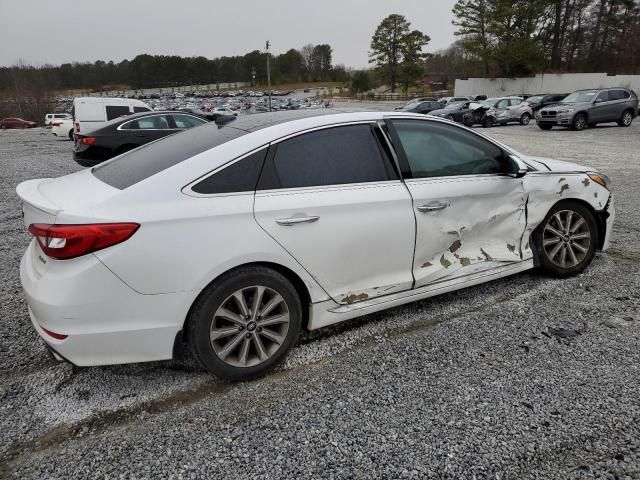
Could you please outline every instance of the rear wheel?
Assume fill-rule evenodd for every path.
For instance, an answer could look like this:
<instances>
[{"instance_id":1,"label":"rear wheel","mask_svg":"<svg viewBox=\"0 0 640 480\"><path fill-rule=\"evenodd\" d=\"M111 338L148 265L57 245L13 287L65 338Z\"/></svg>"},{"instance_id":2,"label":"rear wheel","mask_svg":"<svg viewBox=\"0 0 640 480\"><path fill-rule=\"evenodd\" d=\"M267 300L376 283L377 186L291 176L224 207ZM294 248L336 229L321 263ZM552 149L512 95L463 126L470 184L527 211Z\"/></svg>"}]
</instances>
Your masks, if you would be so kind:
<instances>
[{"instance_id":1,"label":"rear wheel","mask_svg":"<svg viewBox=\"0 0 640 480\"><path fill-rule=\"evenodd\" d=\"M579 114L576 114L573 120L571 125L571 129L575 131L579 131L584 130L587 126L587 119L586 115L582 113L577 113Z\"/></svg>"},{"instance_id":2,"label":"rear wheel","mask_svg":"<svg viewBox=\"0 0 640 480\"><path fill-rule=\"evenodd\" d=\"M598 233L596 221L592 212L585 206L577 202L567 201L554 206L534 234L534 244L537 250L542 269L555 276L562 277L568 277L582 272L592 261L598 241Z\"/></svg>"},{"instance_id":3,"label":"rear wheel","mask_svg":"<svg viewBox=\"0 0 640 480\"><path fill-rule=\"evenodd\" d=\"M633 112L630 110L626 110L622 115L621 119L618 121L618 125L624 127L628 127L632 124L633 120Z\"/></svg>"},{"instance_id":4,"label":"rear wheel","mask_svg":"<svg viewBox=\"0 0 640 480\"><path fill-rule=\"evenodd\" d=\"M521 115L520 120L519 120L522 125L527 125L530 123L531 117L529 113L526 112Z\"/></svg>"},{"instance_id":5,"label":"rear wheel","mask_svg":"<svg viewBox=\"0 0 640 480\"><path fill-rule=\"evenodd\" d=\"M495 122L494 121L493 117L485 116L482 120L482 126L486 128L489 128L493 126Z\"/></svg>"},{"instance_id":6,"label":"rear wheel","mask_svg":"<svg viewBox=\"0 0 640 480\"><path fill-rule=\"evenodd\" d=\"M6 125L2 124L1 126L0 124L0 129L4 129L3 130L7 128Z\"/></svg>"},{"instance_id":7,"label":"rear wheel","mask_svg":"<svg viewBox=\"0 0 640 480\"><path fill-rule=\"evenodd\" d=\"M188 336L191 349L199 362L211 373L221 378L236 381L248 380L262 376L279 364L297 340L302 325L302 307L296 291L292 284L281 274L265 267L247 267L230 272L209 286L195 304L190 315Z\"/></svg>"}]
</instances>

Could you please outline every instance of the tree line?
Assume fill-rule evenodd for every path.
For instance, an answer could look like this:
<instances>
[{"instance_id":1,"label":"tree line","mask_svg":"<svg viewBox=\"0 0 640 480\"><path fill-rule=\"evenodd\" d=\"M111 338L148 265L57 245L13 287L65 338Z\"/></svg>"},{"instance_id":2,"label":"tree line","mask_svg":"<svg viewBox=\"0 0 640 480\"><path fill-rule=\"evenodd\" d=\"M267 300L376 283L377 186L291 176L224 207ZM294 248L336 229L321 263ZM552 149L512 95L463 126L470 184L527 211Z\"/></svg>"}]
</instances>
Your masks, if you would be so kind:
<instances>
[{"instance_id":1,"label":"tree line","mask_svg":"<svg viewBox=\"0 0 640 480\"><path fill-rule=\"evenodd\" d=\"M22 64L0 68L0 91L11 93L17 91L49 91L67 89L99 90L116 85L128 85L134 89L234 82L252 82L255 78L256 84L267 84L267 53L256 50L242 56L224 57L209 59L202 56L188 57L141 54L130 60L124 60L118 63L101 61L90 63L66 63L58 66L46 65L38 67ZM329 44L314 45L308 44L299 49L291 49L281 55L271 55L271 79L273 84L319 81L347 81L350 77L344 66L332 64L332 48Z\"/></svg>"},{"instance_id":2,"label":"tree line","mask_svg":"<svg viewBox=\"0 0 640 480\"><path fill-rule=\"evenodd\" d=\"M605 72L613 74L640 74L640 55L636 46L640 37L640 0L458 0L453 9L457 40L450 48L431 57L428 63L429 69L447 72L458 71L465 76L512 77L544 72Z\"/></svg>"}]
</instances>

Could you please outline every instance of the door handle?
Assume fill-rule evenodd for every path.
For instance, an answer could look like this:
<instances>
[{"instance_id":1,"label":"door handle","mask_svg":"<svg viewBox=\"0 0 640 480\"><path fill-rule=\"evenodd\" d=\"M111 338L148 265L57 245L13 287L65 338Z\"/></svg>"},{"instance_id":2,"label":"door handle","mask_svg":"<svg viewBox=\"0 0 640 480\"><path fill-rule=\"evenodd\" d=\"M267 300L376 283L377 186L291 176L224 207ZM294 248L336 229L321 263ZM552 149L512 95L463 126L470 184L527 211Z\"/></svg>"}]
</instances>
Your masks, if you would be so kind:
<instances>
[{"instance_id":1,"label":"door handle","mask_svg":"<svg viewBox=\"0 0 640 480\"><path fill-rule=\"evenodd\" d=\"M310 216L306 217L296 217L280 219L276 219L276 223L283 226L292 226L297 224L306 223L313 223L319 220L320 216Z\"/></svg>"},{"instance_id":2,"label":"door handle","mask_svg":"<svg viewBox=\"0 0 640 480\"><path fill-rule=\"evenodd\" d=\"M449 204L438 202L430 202L429 204L421 205L416 208L421 212L428 212L437 211L445 209L448 205Z\"/></svg>"}]
</instances>

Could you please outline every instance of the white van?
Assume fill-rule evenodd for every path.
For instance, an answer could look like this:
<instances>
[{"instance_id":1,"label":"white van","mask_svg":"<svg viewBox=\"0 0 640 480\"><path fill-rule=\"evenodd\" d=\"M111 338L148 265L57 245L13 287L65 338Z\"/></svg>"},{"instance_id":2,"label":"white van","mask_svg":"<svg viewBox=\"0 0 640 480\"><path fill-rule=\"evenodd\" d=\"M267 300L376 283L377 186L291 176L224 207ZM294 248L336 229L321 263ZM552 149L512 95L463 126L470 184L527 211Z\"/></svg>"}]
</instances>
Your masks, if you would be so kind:
<instances>
[{"instance_id":1,"label":"white van","mask_svg":"<svg viewBox=\"0 0 640 480\"><path fill-rule=\"evenodd\" d=\"M85 134L89 132L100 128L110 121L119 117L141 112L151 111L152 109L142 101L124 98L82 97L77 97L73 101L72 115L76 134Z\"/></svg>"}]
</instances>

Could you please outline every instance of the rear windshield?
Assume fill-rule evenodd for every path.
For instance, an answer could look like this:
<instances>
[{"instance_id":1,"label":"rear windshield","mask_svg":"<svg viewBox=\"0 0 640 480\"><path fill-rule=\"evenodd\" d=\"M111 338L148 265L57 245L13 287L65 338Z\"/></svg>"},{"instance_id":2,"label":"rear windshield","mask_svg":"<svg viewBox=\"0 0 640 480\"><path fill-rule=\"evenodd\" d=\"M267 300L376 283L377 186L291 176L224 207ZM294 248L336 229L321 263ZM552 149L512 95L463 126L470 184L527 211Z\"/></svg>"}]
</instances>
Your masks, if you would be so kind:
<instances>
[{"instance_id":1,"label":"rear windshield","mask_svg":"<svg viewBox=\"0 0 640 480\"><path fill-rule=\"evenodd\" d=\"M100 180L118 189L125 189L137 183L200 153L246 134L246 131L227 126L220 128L214 123L208 123L164 138L122 155L115 159L93 168L92 173Z\"/></svg>"}]
</instances>

